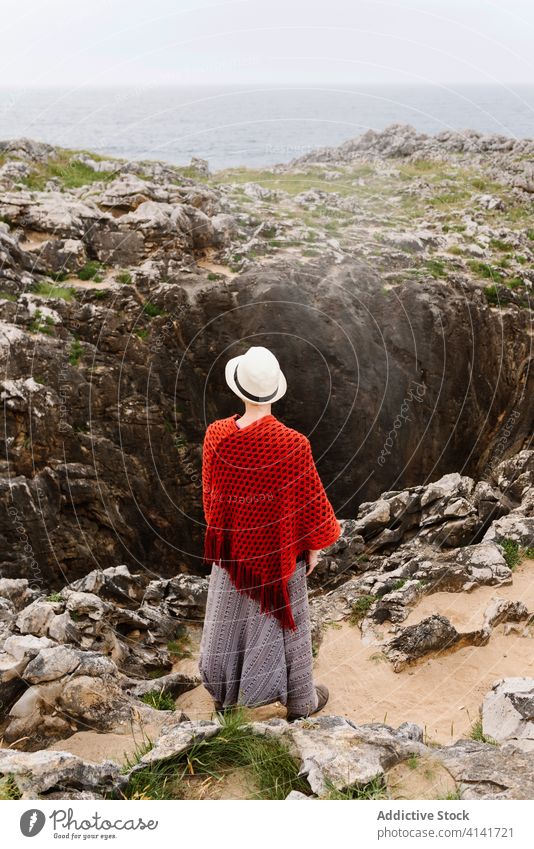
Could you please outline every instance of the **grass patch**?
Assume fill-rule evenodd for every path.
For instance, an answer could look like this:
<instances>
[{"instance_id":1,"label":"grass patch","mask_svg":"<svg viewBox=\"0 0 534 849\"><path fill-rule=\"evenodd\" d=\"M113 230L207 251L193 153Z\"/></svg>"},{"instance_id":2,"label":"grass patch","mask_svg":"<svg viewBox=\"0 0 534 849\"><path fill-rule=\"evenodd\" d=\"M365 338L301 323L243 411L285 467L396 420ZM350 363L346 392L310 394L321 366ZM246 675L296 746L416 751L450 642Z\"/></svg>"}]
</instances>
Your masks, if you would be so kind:
<instances>
[{"instance_id":1,"label":"grass patch","mask_svg":"<svg viewBox=\"0 0 534 849\"><path fill-rule=\"evenodd\" d=\"M37 285L37 286L34 290L35 293L44 297L58 298L69 302L73 300L75 292L72 288L59 285L56 283L50 283L43 281Z\"/></svg>"},{"instance_id":2,"label":"grass patch","mask_svg":"<svg viewBox=\"0 0 534 849\"><path fill-rule=\"evenodd\" d=\"M122 271L118 273L116 278L119 283L123 285L127 285L132 283L132 277L129 271Z\"/></svg>"},{"instance_id":3,"label":"grass patch","mask_svg":"<svg viewBox=\"0 0 534 849\"><path fill-rule=\"evenodd\" d=\"M190 639L188 635L184 635L171 641L166 645L169 652L175 660L192 657L192 652Z\"/></svg>"},{"instance_id":4,"label":"grass patch","mask_svg":"<svg viewBox=\"0 0 534 849\"><path fill-rule=\"evenodd\" d=\"M143 742L138 745L133 753L129 755L126 753L121 770L121 774L126 774L135 766L140 762L141 758L153 748L153 741L147 737Z\"/></svg>"},{"instance_id":5,"label":"grass patch","mask_svg":"<svg viewBox=\"0 0 534 849\"><path fill-rule=\"evenodd\" d=\"M83 347L80 342L76 337L71 346L69 354L69 362L71 366L77 366L83 354Z\"/></svg>"},{"instance_id":6,"label":"grass patch","mask_svg":"<svg viewBox=\"0 0 534 849\"><path fill-rule=\"evenodd\" d=\"M63 598L60 592L55 592L46 596L46 601L51 602L59 602L63 600Z\"/></svg>"},{"instance_id":7,"label":"grass patch","mask_svg":"<svg viewBox=\"0 0 534 849\"><path fill-rule=\"evenodd\" d=\"M499 298L498 289L495 285L485 287L484 293L488 302L489 303L494 306L499 306L501 302Z\"/></svg>"},{"instance_id":8,"label":"grass patch","mask_svg":"<svg viewBox=\"0 0 534 849\"><path fill-rule=\"evenodd\" d=\"M102 264L100 262L93 260L89 260L78 272L78 278L84 281L92 280L95 282L101 282L103 278L102 274L103 268Z\"/></svg>"},{"instance_id":9,"label":"grass patch","mask_svg":"<svg viewBox=\"0 0 534 849\"><path fill-rule=\"evenodd\" d=\"M171 695L155 689L144 694L140 698L144 703L158 710L175 710L176 705L174 699Z\"/></svg>"},{"instance_id":10,"label":"grass patch","mask_svg":"<svg viewBox=\"0 0 534 849\"><path fill-rule=\"evenodd\" d=\"M518 566L521 561L521 556L519 544L510 539L502 539L500 545L503 550L503 556L508 567L513 570Z\"/></svg>"},{"instance_id":11,"label":"grass patch","mask_svg":"<svg viewBox=\"0 0 534 849\"><path fill-rule=\"evenodd\" d=\"M496 238L492 238L489 243L491 247L501 251L509 252L513 250L513 246L509 243L505 241Z\"/></svg>"},{"instance_id":12,"label":"grass patch","mask_svg":"<svg viewBox=\"0 0 534 849\"><path fill-rule=\"evenodd\" d=\"M436 797L439 800L460 800L461 798L459 788L453 791L449 791L446 795L440 795Z\"/></svg>"},{"instance_id":13,"label":"grass patch","mask_svg":"<svg viewBox=\"0 0 534 849\"><path fill-rule=\"evenodd\" d=\"M360 786L353 785L339 790L330 781L326 781L327 793L323 798L327 800L371 800L384 799L388 798L387 790L382 777L376 777L364 785Z\"/></svg>"},{"instance_id":14,"label":"grass patch","mask_svg":"<svg viewBox=\"0 0 534 849\"><path fill-rule=\"evenodd\" d=\"M22 798L22 795L16 783L13 775L9 774L0 777L0 800L18 800Z\"/></svg>"},{"instance_id":15,"label":"grass patch","mask_svg":"<svg viewBox=\"0 0 534 849\"><path fill-rule=\"evenodd\" d=\"M493 267L487 263L477 260L470 260L468 263L469 268L480 277L493 280L497 282L502 282L502 275Z\"/></svg>"},{"instance_id":16,"label":"grass patch","mask_svg":"<svg viewBox=\"0 0 534 849\"><path fill-rule=\"evenodd\" d=\"M446 192L436 195L429 200L430 205L437 207L453 205L458 203L463 200L467 199L470 196L468 191L458 189L454 191Z\"/></svg>"},{"instance_id":17,"label":"grass patch","mask_svg":"<svg viewBox=\"0 0 534 849\"><path fill-rule=\"evenodd\" d=\"M143 306L143 312L151 318L163 315L163 311L160 307L153 303L147 300Z\"/></svg>"},{"instance_id":18,"label":"grass patch","mask_svg":"<svg viewBox=\"0 0 534 849\"><path fill-rule=\"evenodd\" d=\"M426 262L427 268L432 277L437 278L441 278L446 276L446 269L445 265L442 261L435 259L431 259Z\"/></svg>"},{"instance_id":19,"label":"grass patch","mask_svg":"<svg viewBox=\"0 0 534 849\"><path fill-rule=\"evenodd\" d=\"M6 291L0 291L0 300L6 300L10 301L15 302L18 300L17 296L13 294Z\"/></svg>"},{"instance_id":20,"label":"grass patch","mask_svg":"<svg viewBox=\"0 0 534 849\"><path fill-rule=\"evenodd\" d=\"M54 336L54 322L50 316L43 316L42 311L38 309L34 312L34 316L28 327L30 333L40 333L51 336Z\"/></svg>"},{"instance_id":21,"label":"grass patch","mask_svg":"<svg viewBox=\"0 0 534 849\"><path fill-rule=\"evenodd\" d=\"M242 709L221 715L221 729L216 736L195 744L183 755L150 765L133 774L123 796L128 799L186 799L194 796L199 779L203 780L203 786L207 791L230 774L241 771L250 788L250 798L275 800L284 799L293 789L309 794L310 788L306 781L298 775L299 766L284 745L278 739L255 736L248 730Z\"/></svg>"},{"instance_id":22,"label":"grass patch","mask_svg":"<svg viewBox=\"0 0 534 849\"><path fill-rule=\"evenodd\" d=\"M351 625L358 625L365 616L376 599L375 595L364 595L360 597L353 603L351 612L348 620Z\"/></svg>"},{"instance_id":23,"label":"grass patch","mask_svg":"<svg viewBox=\"0 0 534 849\"><path fill-rule=\"evenodd\" d=\"M484 734L482 724L482 720L478 718L473 724L470 730L469 735L471 739L493 745L498 745L497 741L493 738L488 735Z\"/></svg>"},{"instance_id":24,"label":"grass patch","mask_svg":"<svg viewBox=\"0 0 534 849\"><path fill-rule=\"evenodd\" d=\"M37 167L25 178L21 181L31 190L42 191L48 181L57 177L65 188L78 188L94 182L111 181L117 175L113 172L97 172L87 165L74 159L71 151L61 151L57 158ZM92 158L97 158L91 154Z\"/></svg>"}]
</instances>

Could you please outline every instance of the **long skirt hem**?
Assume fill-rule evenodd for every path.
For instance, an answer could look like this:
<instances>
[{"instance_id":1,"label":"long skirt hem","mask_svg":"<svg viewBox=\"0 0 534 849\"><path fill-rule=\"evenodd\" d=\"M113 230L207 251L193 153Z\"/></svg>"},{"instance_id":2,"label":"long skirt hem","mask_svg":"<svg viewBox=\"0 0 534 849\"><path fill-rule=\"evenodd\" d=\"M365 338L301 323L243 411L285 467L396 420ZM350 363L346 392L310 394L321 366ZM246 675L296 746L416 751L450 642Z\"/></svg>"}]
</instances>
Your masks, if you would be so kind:
<instances>
[{"instance_id":1,"label":"long skirt hem","mask_svg":"<svg viewBox=\"0 0 534 849\"><path fill-rule=\"evenodd\" d=\"M305 560L300 559L288 583L289 596L296 629L284 629L272 614L261 612L258 602L236 589L225 570L213 562L210 577L206 613L200 648L199 669L202 682L214 700L225 708L238 705L257 707L278 701L287 707L288 713L305 716L317 710L318 698L313 679L313 662Z\"/></svg>"}]
</instances>

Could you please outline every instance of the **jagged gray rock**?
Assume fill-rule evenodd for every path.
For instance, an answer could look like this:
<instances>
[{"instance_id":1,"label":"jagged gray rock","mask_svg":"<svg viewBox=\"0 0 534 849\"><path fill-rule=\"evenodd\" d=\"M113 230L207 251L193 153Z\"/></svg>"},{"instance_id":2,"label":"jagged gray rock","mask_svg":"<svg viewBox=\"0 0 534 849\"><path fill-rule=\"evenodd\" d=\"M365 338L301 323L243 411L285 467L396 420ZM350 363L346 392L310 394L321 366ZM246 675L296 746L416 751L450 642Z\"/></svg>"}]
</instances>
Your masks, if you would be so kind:
<instances>
[{"instance_id":1,"label":"jagged gray rock","mask_svg":"<svg viewBox=\"0 0 534 849\"><path fill-rule=\"evenodd\" d=\"M534 777L532 757L510 745L497 746L473 740L462 739L450 746L433 749L433 754L449 771L458 784L461 799L534 799Z\"/></svg>"},{"instance_id":2,"label":"jagged gray rock","mask_svg":"<svg viewBox=\"0 0 534 849\"><path fill-rule=\"evenodd\" d=\"M126 779L121 773L120 766L112 761L105 761L99 764L87 762L78 757L67 752L57 751L41 751L29 753L0 749L0 775L11 778L23 799L68 798L72 799L89 798L103 798L103 794L118 791L125 785Z\"/></svg>"},{"instance_id":3,"label":"jagged gray rock","mask_svg":"<svg viewBox=\"0 0 534 849\"><path fill-rule=\"evenodd\" d=\"M482 706L482 725L484 733L500 743L505 742L518 748L527 753L534 753L534 679L525 677L521 678L511 678L498 679L493 685L492 689L486 694Z\"/></svg>"}]
</instances>

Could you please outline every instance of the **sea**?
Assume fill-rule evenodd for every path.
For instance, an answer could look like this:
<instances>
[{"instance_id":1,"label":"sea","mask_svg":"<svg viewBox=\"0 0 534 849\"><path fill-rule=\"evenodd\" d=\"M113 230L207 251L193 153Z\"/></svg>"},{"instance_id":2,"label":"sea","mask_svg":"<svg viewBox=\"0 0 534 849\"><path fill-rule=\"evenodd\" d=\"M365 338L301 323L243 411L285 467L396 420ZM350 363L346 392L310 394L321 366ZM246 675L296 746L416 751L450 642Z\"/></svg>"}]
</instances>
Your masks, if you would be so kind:
<instances>
[{"instance_id":1,"label":"sea","mask_svg":"<svg viewBox=\"0 0 534 849\"><path fill-rule=\"evenodd\" d=\"M318 147L337 145L370 129L380 130L394 123L410 124L424 133L470 129L520 138L534 136L534 86L520 85L365 85L329 85L182 87L0 89L0 139L26 137L70 148L91 150L100 154L131 159L159 159L178 165L187 165L193 156L208 160L211 170L241 167L259 168L288 161Z\"/></svg>"}]
</instances>

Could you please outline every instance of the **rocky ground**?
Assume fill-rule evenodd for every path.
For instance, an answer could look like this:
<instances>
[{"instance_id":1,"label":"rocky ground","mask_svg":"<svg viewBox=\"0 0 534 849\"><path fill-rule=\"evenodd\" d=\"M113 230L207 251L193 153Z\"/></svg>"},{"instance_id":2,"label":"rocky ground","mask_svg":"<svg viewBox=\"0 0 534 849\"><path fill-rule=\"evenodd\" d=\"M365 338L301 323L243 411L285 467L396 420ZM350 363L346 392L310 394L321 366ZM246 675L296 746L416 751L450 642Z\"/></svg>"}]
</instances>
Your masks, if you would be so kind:
<instances>
[{"instance_id":1,"label":"rocky ground","mask_svg":"<svg viewBox=\"0 0 534 849\"><path fill-rule=\"evenodd\" d=\"M200 159L183 169L156 162L122 162L24 140L0 142L0 394L6 411L0 472L0 699L2 708L1 791L6 798L158 797L153 778L163 764L175 771L201 747L220 747L231 731L213 715L196 675L195 654L208 583L198 568L203 530L200 497L201 442L206 421L235 411L230 398L221 397L222 366L252 336L275 348L297 393L277 415L310 435L319 468L344 529L313 575L310 598L318 675L330 671L331 705L316 719L288 725L280 708L252 712L231 732L251 746L290 757L282 797L381 798L533 798L533 618L534 490L532 336L534 142L465 132L424 136L407 127L395 126L260 172L242 169L212 174ZM447 706L453 729L445 735L431 683L459 660L468 670ZM227 767L221 780L201 783L207 796L252 794L239 769ZM372 663L377 671L374 699L361 690L360 662ZM169 794L198 793L183 782ZM405 685L391 689L391 676Z\"/></svg>"},{"instance_id":2,"label":"rocky ground","mask_svg":"<svg viewBox=\"0 0 534 849\"><path fill-rule=\"evenodd\" d=\"M434 661L469 649L470 664L466 681L459 662L455 666L465 688L460 695L471 704L470 689L489 679L493 684L470 717L471 728L445 745L412 720L413 705L397 728L381 721L360 722L368 704L355 704L351 716L329 714L289 725L276 705L251 712L242 733L273 738L287 748L307 786L305 795L357 792L395 798L437 797L441 792L451 798L531 798L534 791L533 656L534 594L526 591L534 579L534 451L524 451L497 467L489 484L452 474L431 484L385 495L378 501L362 505L355 521L344 521L342 538L322 558L314 579L311 604L318 672L321 667L322 640L333 624L350 623L349 650L357 651L356 631L373 658L387 664L397 676L423 671ZM95 571L47 597L30 588L28 579L1 579L3 645L0 692L5 715L0 765L7 793L28 797L97 798L110 793L127 794L138 772L174 761L221 731L221 725L194 671L193 647L206 600L207 578L190 575L154 581L123 566ZM405 624L410 614L437 596L470 596L475 607L479 589L491 587L479 626L458 630L447 616L433 612L414 624ZM488 508L497 513L480 542L442 548L444 534L469 534ZM499 634L514 675L498 678L482 651ZM351 683L334 651L329 660L332 692L350 689ZM384 535L393 513L406 522L394 543ZM388 693L374 693L375 710L387 713ZM407 678L395 697L402 713L403 690L418 687ZM437 692L424 709L444 710ZM514 582L520 566L527 565L524 584ZM358 657L358 676L366 675L362 659Z\"/></svg>"}]
</instances>

